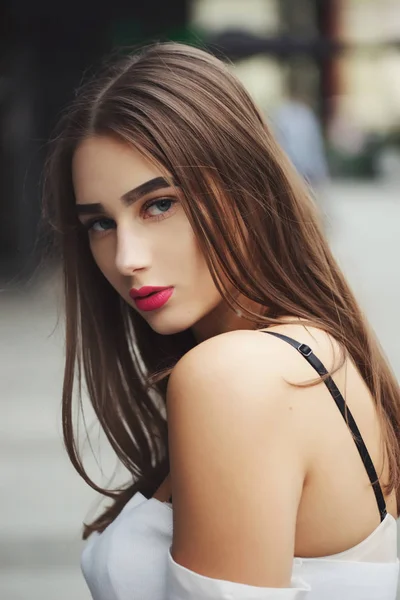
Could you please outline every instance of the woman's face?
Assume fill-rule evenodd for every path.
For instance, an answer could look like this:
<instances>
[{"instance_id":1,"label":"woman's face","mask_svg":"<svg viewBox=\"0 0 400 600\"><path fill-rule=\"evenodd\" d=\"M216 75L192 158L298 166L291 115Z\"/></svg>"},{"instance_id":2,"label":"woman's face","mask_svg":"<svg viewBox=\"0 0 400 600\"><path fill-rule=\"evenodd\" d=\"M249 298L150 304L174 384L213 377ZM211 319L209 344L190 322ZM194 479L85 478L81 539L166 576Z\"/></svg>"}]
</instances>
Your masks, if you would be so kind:
<instances>
[{"instance_id":1,"label":"woman's face","mask_svg":"<svg viewBox=\"0 0 400 600\"><path fill-rule=\"evenodd\" d=\"M128 303L148 322L152 329L161 334L173 334L203 323L200 328L209 329L211 324L206 325L205 321L221 321L222 313L228 310L212 279L205 260L180 201L179 189L172 187L164 180L162 171L129 145L107 137L91 137L82 142L75 153L73 161L73 182L79 219L86 228L91 250L95 261L106 278L122 297ZM136 292L147 286L168 289L143 298L134 298ZM199 337L208 337L207 332L198 330ZM147 294L150 290L141 290Z\"/></svg>"}]
</instances>

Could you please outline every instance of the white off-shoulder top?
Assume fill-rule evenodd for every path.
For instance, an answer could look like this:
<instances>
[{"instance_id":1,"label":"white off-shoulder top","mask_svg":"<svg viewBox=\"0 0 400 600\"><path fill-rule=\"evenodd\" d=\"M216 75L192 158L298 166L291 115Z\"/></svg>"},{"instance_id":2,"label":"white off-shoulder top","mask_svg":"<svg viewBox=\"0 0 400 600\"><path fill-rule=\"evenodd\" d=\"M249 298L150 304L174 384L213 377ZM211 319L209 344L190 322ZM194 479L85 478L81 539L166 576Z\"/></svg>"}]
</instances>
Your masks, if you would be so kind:
<instances>
[{"instance_id":1,"label":"white off-shoulder top","mask_svg":"<svg viewBox=\"0 0 400 600\"><path fill-rule=\"evenodd\" d=\"M95 533L91 535L83 552L81 562L83 573L94 600L395 600L397 587L399 566L397 555L397 528L395 519L389 513L373 533L358 545L342 553L322 558L310 559L294 558L291 584L291 588L283 589L262 588L204 577L181 566L174 561L170 553L172 541L172 506L153 498L147 499L140 493L136 493L112 524L101 534Z\"/></svg>"}]
</instances>

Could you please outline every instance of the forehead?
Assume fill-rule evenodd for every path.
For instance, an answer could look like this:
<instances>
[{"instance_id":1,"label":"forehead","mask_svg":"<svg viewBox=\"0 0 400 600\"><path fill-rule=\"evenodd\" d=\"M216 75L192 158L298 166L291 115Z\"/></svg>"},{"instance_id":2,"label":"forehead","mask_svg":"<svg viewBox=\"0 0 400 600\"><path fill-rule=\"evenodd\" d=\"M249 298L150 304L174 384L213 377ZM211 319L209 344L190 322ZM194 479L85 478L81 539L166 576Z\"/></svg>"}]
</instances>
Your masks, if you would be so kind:
<instances>
[{"instance_id":1,"label":"forehead","mask_svg":"<svg viewBox=\"0 0 400 600\"><path fill-rule=\"evenodd\" d=\"M72 175L76 201L82 203L104 202L115 198L119 198L129 190L139 186L154 177L165 176L165 172L151 161L144 156L135 148L125 143L110 137L103 137L97 136L85 139L77 148L74 154L72 164Z\"/></svg>"}]
</instances>

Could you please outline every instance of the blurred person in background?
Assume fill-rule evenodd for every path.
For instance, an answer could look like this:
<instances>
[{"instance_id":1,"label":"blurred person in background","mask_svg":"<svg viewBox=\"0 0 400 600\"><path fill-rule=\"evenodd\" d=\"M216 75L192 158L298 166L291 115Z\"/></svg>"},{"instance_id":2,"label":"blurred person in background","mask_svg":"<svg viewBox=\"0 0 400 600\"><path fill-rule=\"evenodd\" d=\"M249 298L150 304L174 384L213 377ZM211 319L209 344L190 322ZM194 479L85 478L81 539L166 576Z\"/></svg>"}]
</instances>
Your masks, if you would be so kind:
<instances>
[{"instance_id":1,"label":"blurred person in background","mask_svg":"<svg viewBox=\"0 0 400 600\"><path fill-rule=\"evenodd\" d=\"M63 261L66 304L66 360L63 395L63 423L66 446L74 466L90 485L113 501L83 532L88 541L81 560L84 574L94 600L256 599L315 600L395 600L397 584L396 525L400 484L399 440L400 410L398 385L324 238L308 189L280 148L243 86L222 62L202 50L175 43L154 44L122 60L85 85L57 129L47 167L45 194L46 216L57 234ZM126 487L114 490L102 489L89 479L78 454L73 426L73 393L80 380L84 374L90 400L110 443L132 476Z\"/></svg>"},{"instance_id":2,"label":"blurred person in background","mask_svg":"<svg viewBox=\"0 0 400 600\"><path fill-rule=\"evenodd\" d=\"M322 130L319 120L311 108L302 96L295 84L291 84L288 97L284 100L272 115L272 125L277 140L285 151L298 172L307 182L315 193L317 199L323 201L323 189L329 177L329 173Z\"/></svg>"}]
</instances>

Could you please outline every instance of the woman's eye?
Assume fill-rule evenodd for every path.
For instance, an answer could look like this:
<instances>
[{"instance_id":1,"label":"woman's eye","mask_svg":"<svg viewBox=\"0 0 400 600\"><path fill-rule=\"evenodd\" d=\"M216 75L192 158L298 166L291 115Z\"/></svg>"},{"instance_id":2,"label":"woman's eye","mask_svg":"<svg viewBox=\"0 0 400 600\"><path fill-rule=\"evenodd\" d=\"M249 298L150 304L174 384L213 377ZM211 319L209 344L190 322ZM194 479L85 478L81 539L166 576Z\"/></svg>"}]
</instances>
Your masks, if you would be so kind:
<instances>
[{"instance_id":1,"label":"woman's eye","mask_svg":"<svg viewBox=\"0 0 400 600\"><path fill-rule=\"evenodd\" d=\"M114 221L110 219L104 218L100 219L93 220L85 224L86 227L88 231L97 233L101 233L109 230L110 229L114 228Z\"/></svg>"},{"instance_id":2,"label":"woman's eye","mask_svg":"<svg viewBox=\"0 0 400 600\"><path fill-rule=\"evenodd\" d=\"M145 208L145 213L151 217L162 217L165 213L169 212L175 202L175 200L164 198L150 202Z\"/></svg>"}]
</instances>

